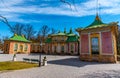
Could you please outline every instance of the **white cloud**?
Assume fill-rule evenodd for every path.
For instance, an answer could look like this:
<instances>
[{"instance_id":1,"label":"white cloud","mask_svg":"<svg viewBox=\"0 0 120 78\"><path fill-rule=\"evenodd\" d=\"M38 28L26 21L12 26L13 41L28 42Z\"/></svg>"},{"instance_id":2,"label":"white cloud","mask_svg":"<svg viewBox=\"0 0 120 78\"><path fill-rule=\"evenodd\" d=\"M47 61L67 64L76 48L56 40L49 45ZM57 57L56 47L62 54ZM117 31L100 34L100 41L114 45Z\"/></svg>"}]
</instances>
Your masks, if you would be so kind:
<instances>
[{"instance_id":1,"label":"white cloud","mask_svg":"<svg viewBox=\"0 0 120 78\"><path fill-rule=\"evenodd\" d=\"M96 0L89 0L85 2L79 3L76 4L76 6L75 8L72 4L71 8L72 6L72 11L68 5L63 3L64 4L60 3L62 4L58 6L57 7L48 5L47 3L44 3L39 6L40 5L24 6L13 6L15 5L24 4L25 0L4 0L4 2L1 2L0 5L1 5L0 8L0 14L5 16L9 19L13 19L10 21L14 21L18 20L18 21L20 20L21 22L25 22L26 20L20 18L21 14L30 14L34 13L39 14L50 14L59 15L74 16L78 17L78 16L80 17L90 15L94 15L96 12ZM120 0L99 0L100 8L100 14L120 14ZM46 1L51 1L49 0L43 0ZM39 7L41 6L46 6L44 7ZM31 20L29 21L27 22L29 22L33 21ZM37 20L32 20L35 21L37 22ZM30 1L34 1L36 0L32 0Z\"/></svg>"}]
</instances>

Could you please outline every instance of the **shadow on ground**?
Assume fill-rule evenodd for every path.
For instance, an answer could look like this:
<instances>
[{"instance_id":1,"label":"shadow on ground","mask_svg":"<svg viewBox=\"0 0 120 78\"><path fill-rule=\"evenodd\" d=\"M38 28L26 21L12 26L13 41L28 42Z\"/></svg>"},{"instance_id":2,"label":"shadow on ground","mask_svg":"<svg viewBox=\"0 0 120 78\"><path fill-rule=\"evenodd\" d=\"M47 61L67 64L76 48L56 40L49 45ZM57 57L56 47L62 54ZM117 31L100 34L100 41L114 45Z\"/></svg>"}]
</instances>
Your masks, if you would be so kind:
<instances>
[{"instance_id":1,"label":"shadow on ground","mask_svg":"<svg viewBox=\"0 0 120 78\"><path fill-rule=\"evenodd\" d=\"M81 67L88 65L92 65L101 64L107 64L109 63L104 63L94 62L90 62L80 61L80 59L78 58L66 58L68 59L64 59L56 60L48 61L49 65L50 64L63 65L68 66Z\"/></svg>"}]
</instances>

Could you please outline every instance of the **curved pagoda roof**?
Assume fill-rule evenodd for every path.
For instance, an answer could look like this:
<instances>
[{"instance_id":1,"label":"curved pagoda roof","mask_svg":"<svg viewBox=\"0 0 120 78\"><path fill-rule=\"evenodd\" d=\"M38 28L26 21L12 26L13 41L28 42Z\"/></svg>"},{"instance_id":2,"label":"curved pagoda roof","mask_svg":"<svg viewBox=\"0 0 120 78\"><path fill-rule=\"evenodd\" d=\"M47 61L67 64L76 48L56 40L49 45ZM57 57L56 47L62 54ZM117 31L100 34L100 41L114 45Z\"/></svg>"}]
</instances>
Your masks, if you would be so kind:
<instances>
[{"instance_id":1,"label":"curved pagoda roof","mask_svg":"<svg viewBox=\"0 0 120 78\"><path fill-rule=\"evenodd\" d=\"M66 42L73 42L78 41L78 37L79 38L76 34L74 34L71 28L70 30L67 34L65 29L64 32L60 32L60 31L56 34L50 34L48 38L47 38L45 42L48 43L52 42L52 40L50 36L67 36L67 38Z\"/></svg>"},{"instance_id":2,"label":"curved pagoda roof","mask_svg":"<svg viewBox=\"0 0 120 78\"><path fill-rule=\"evenodd\" d=\"M75 36L69 36L66 41L67 42L77 42L79 38L76 34Z\"/></svg>"},{"instance_id":3,"label":"curved pagoda roof","mask_svg":"<svg viewBox=\"0 0 120 78\"><path fill-rule=\"evenodd\" d=\"M23 36L19 36L21 35L14 34L14 36L13 36L9 39L7 39L11 41L15 41L26 42L32 42L28 40Z\"/></svg>"},{"instance_id":4,"label":"curved pagoda roof","mask_svg":"<svg viewBox=\"0 0 120 78\"><path fill-rule=\"evenodd\" d=\"M66 42L74 42L78 41L78 37L79 38L76 34L74 34L71 28L70 31L67 36L69 37L67 38Z\"/></svg>"},{"instance_id":5,"label":"curved pagoda roof","mask_svg":"<svg viewBox=\"0 0 120 78\"><path fill-rule=\"evenodd\" d=\"M110 24L103 23L98 15L99 14L97 14L93 22L89 25L84 28L77 28L76 31L86 30L87 29L98 28L102 27L111 26L111 22ZM117 24L117 23L116 22L116 24Z\"/></svg>"},{"instance_id":6,"label":"curved pagoda roof","mask_svg":"<svg viewBox=\"0 0 120 78\"><path fill-rule=\"evenodd\" d=\"M67 36L75 36L77 35L73 33L72 29L71 28L68 34L67 32Z\"/></svg>"},{"instance_id":7,"label":"curved pagoda roof","mask_svg":"<svg viewBox=\"0 0 120 78\"><path fill-rule=\"evenodd\" d=\"M67 34L63 32L59 32L59 33L55 35L61 36L65 36Z\"/></svg>"},{"instance_id":8,"label":"curved pagoda roof","mask_svg":"<svg viewBox=\"0 0 120 78\"><path fill-rule=\"evenodd\" d=\"M56 34L51 34L51 36L66 36L66 32L62 32L60 31Z\"/></svg>"},{"instance_id":9,"label":"curved pagoda roof","mask_svg":"<svg viewBox=\"0 0 120 78\"><path fill-rule=\"evenodd\" d=\"M94 21L88 26L84 28L86 29L87 28L95 28L99 27L108 26L108 24L103 23L99 17L98 14L97 14Z\"/></svg>"}]
</instances>

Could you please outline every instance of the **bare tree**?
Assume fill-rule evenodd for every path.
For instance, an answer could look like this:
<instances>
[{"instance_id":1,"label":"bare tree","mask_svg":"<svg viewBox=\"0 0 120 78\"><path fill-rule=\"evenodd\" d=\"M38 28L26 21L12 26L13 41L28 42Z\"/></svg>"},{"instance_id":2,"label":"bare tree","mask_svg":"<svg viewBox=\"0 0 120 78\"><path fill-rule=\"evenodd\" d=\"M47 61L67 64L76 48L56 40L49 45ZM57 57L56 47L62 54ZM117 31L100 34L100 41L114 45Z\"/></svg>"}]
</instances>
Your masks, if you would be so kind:
<instances>
[{"instance_id":1,"label":"bare tree","mask_svg":"<svg viewBox=\"0 0 120 78\"><path fill-rule=\"evenodd\" d=\"M32 25L28 24L27 25L19 23L16 23L16 24L12 26L8 21L6 17L0 15L0 21L6 24L9 28L11 33L20 35L25 34L26 38L30 40L30 39L35 33L35 32Z\"/></svg>"},{"instance_id":2,"label":"bare tree","mask_svg":"<svg viewBox=\"0 0 120 78\"><path fill-rule=\"evenodd\" d=\"M24 29L24 33L25 37L29 40L33 37L36 32L33 27L32 25L28 24L26 25L25 25Z\"/></svg>"},{"instance_id":3,"label":"bare tree","mask_svg":"<svg viewBox=\"0 0 120 78\"><path fill-rule=\"evenodd\" d=\"M65 0L60 0L60 2L64 3L70 6L71 10L72 9L71 5L72 7L71 3Z\"/></svg>"},{"instance_id":4,"label":"bare tree","mask_svg":"<svg viewBox=\"0 0 120 78\"><path fill-rule=\"evenodd\" d=\"M61 0L59 1L68 5L72 11L76 11L79 15L79 10L78 12L76 5L75 0ZM78 0L76 0L76 1L77 1ZM72 6L73 6L73 7L72 8Z\"/></svg>"},{"instance_id":5,"label":"bare tree","mask_svg":"<svg viewBox=\"0 0 120 78\"><path fill-rule=\"evenodd\" d=\"M40 28L40 30L39 29L38 36L42 36L40 37L40 42L43 42L45 40L45 38L49 33L50 32L50 28L47 25L44 25ZM42 38L41 38L42 37Z\"/></svg>"},{"instance_id":6,"label":"bare tree","mask_svg":"<svg viewBox=\"0 0 120 78\"><path fill-rule=\"evenodd\" d=\"M51 29L51 34L54 34L58 31L56 29L52 28Z\"/></svg>"},{"instance_id":7,"label":"bare tree","mask_svg":"<svg viewBox=\"0 0 120 78\"><path fill-rule=\"evenodd\" d=\"M13 27L9 30L14 34L22 35L24 32L23 33L24 28L24 24L16 23L18 24L16 24L13 26L11 26Z\"/></svg>"},{"instance_id":8,"label":"bare tree","mask_svg":"<svg viewBox=\"0 0 120 78\"><path fill-rule=\"evenodd\" d=\"M2 36L0 39L0 50L2 50L3 52L4 46L4 40L8 40L8 36Z\"/></svg>"},{"instance_id":9,"label":"bare tree","mask_svg":"<svg viewBox=\"0 0 120 78\"><path fill-rule=\"evenodd\" d=\"M12 29L12 27L8 21L7 18L1 15L0 16L0 21L6 24L10 29L11 31Z\"/></svg>"},{"instance_id":10,"label":"bare tree","mask_svg":"<svg viewBox=\"0 0 120 78\"><path fill-rule=\"evenodd\" d=\"M23 33L23 28L24 28L23 24L18 23L13 26L8 22L7 18L1 15L0 16L0 21L4 23L9 27L11 33L12 31L13 35L15 33L19 35L22 35Z\"/></svg>"}]
</instances>

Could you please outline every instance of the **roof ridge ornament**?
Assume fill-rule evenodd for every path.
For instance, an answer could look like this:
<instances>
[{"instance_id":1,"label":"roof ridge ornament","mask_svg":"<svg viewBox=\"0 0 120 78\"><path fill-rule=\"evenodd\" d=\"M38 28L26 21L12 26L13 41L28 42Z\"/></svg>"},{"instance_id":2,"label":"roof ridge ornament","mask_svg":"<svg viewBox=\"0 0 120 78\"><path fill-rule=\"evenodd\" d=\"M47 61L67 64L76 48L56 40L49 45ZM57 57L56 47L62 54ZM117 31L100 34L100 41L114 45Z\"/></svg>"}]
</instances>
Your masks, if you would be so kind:
<instances>
[{"instance_id":1,"label":"roof ridge ornament","mask_svg":"<svg viewBox=\"0 0 120 78\"><path fill-rule=\"evenodd\" d=\"M25 38L25 37L22 33L22 37Z\"/></svg>"},{"instance_id":2,"label":"roof ridge ornament","mask_svg":"<svg viewBox=\"0 0 120 78\"><path fill-rule=\"evenodd\" d=\"M64 28L64 33L66 33L66 28Z\"/></svg>"},{"instance_id":3,"label":"roof ridge ornament","mask_svg":"<svg viewBox=\"0 0 120 78\"><path fill-rule=\"evenodd\" d=\"M100 21L101 21L100 17L99 16L99 5L100 5L98 1L99 0L96 0L96 16L95 20Z\"/></svg>"},{"instance_id":4,"label":"roof ridge ornament","mask_svg":"<svg viewBox=\"0 0 120 78\"><path fill-rule=\"evenodd\" d=\"M59 29L58 33L62 32L60 31Z\"/></svg>"},{"instance_id":5,"label":"roof ridge ornament","mask_svg":"<svg viewBox=\"0 0 120 78\"><path fill-rule=\"evenodd\" d=\"M70 28L70 33L69 31L70 34L73 33L72 28Z\"/></svg>"},{"instance_id":6,"label":"roof ridge ornament","mask_svg":"<svg viewBox=\"0 0 120 78\"><path fill-rule=\"evenodd\" d=\"M14 32L14 36L17 36L16 32L15 34Z\"/></svg>"},{"instance_id":7,"label":"roof ridge ornament","mask_svg":"<svg viewBox=\"0 0 120 78\"><path fill-rule=\"evenodd\" d=\"M101 20L99 16L97 12L95 20L101 21Z\"/></svg>"}]
</instances>

